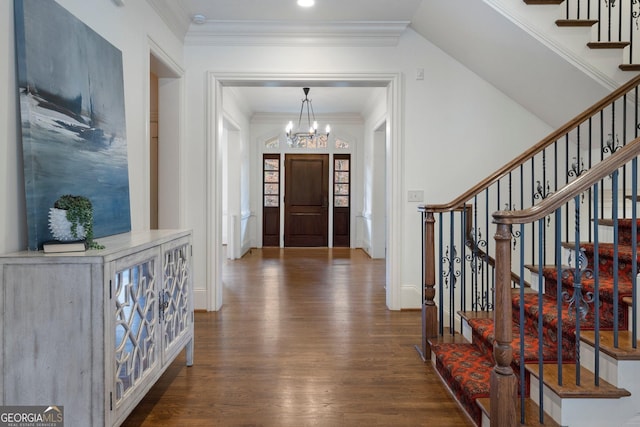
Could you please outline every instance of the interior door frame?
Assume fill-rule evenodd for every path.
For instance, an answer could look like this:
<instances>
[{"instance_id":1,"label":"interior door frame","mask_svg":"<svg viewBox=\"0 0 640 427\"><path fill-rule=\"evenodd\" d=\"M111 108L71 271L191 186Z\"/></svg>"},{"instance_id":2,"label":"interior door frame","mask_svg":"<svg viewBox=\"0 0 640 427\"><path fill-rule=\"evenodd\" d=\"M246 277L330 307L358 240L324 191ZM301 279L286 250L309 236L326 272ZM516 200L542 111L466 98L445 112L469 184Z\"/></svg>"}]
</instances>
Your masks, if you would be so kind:
<instances>
[{"instance_id":1,"label":"interior door frame","mask_svg":"<svg viewBox=\"0 0 640 427\"><path fill-rule=\"evenodd\" d=\"M386 275L385 282L387 307L392 310L401 310L401 278L403 222L402 213L403 202L402 195L402 163L404 148L404 142L402 136L402 73L328 73L324 74L278 73L215 72L210 70L207 74L206 149L206 240L205 259L210 260L206 266L207 310L219 310L222 306L222 244L220 236L221 224L221 160L218 153L223 129L223 86L245 86L292 82L299 86L332 86L339 85L387 87L386 130L386 168L387 172L385 186L387 197L386 209L387 215L386 225L388 240L388 249L386 259Z\"/></svg>"}]
</instances>

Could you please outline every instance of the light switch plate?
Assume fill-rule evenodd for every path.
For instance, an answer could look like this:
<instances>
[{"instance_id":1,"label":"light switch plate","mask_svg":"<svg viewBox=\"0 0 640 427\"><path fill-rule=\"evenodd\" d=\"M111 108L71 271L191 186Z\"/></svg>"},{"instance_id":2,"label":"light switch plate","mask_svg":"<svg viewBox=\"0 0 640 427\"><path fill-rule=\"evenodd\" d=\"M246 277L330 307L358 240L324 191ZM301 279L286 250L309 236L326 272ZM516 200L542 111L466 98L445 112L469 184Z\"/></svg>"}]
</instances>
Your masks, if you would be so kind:
<instances>
[{"instance_id":1,"label":"light switch plate","mask_svg":"<svg viewBox=\"0 0 640 427\"><path fill-rule=\"evenodd\" d=\"M411 202L423 202L424 198L424 194L423 190L409 190L408 193L408 201Z\"/></svg>"}]
</instances>

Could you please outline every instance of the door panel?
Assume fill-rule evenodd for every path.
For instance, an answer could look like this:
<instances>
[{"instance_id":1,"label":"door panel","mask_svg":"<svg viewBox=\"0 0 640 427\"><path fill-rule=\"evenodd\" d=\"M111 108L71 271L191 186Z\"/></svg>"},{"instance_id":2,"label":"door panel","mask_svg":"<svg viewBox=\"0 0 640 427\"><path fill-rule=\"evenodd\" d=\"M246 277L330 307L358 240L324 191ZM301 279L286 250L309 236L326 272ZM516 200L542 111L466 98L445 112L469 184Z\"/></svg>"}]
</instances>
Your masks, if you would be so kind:
<instances>
[{"instance_id":1,"label":"door panel","mask_svg":"<svg viewBox=\"0 0 640 427\"><path fill-rule=\"evenodd\" d=\"M307 247L328 246L328 186L329 156L325 154L316 155L304 154L286 154L285 159L285 246L296 247Z\"/></svg>"}]
</instances>

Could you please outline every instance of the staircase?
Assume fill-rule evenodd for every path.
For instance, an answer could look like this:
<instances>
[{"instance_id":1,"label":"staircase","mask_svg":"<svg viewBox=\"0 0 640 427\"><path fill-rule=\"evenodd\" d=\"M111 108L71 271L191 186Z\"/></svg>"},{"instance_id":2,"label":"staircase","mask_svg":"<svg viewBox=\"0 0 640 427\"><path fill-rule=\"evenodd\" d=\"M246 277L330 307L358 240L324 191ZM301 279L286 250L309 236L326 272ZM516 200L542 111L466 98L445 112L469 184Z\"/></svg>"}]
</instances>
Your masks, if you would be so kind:
<instances>
[{"instance_id":1,"label":"staircase","mask_svg":"<svg viewBox=\"0 0 640 427\"><path fill-rule=\"evenodd\" d=\"M484 0L513 20L520 21L521 25L548 44L554 45L555 49L563 52L563 56L581 65L591 75L589 68L601 68L605 64L616 63L618 69L624 71L640 71L640 53L637 46L640 41L640 3L633 0L523 0L522 2L505 0ZM617 81L615 70L600 69L600 72ZM545 34L545 29L549 29L546 20L552 20L555 28L552 34ZM536 19L543 21L536 23Z\"/></svg>"},{"instance_id":2,"label":"staircase","mask_svg":"<svg viewBox=\"0 0 640 427\"><path fill-rule=\"evenodd\" d=\"M512 294L513 360L511 365L516 376L522 368L524 375L519 394L527 397L525 404L530 410L530 415L521 420L529 425L621 425L637 414L632 409L640 410L640 375L635 373L640 366L633 363L640 360L640 349L631 347L631 335L628 328L631 287L631 221L619 221L619 264L626 268L619 270L619 285L617 299L620 309L614 311L614 294L613 248L611 244L601 244L599 250L600 266L599 297L601 305L598 317L592 308L580 321L581 337L580 349L576 340L576 317L567 300L556 305L558 290L558 276L556 267L542 268L544 291L536 292L530 288L514 289ZM438 337L431 340L432 361L441 377L475 423L480 426L490 426L489 414L490 378L495 364L493 353L495 338L493 313L478 311L460 312L463 322L462 336L455 340ZM594 364L581 367L581 385L575 385L576 359L582 350L582 361L592 361L595 347L595 321L599 321L599 349L603 354L601 365L607 364L605 377L595 386ZM541 363L545 383L552 385L542 393L546 412L540 421L539 410L540 392L539 369ZM566 274L561 282L560 294L574 295L573 274ZM595 292L593 277L582 280L582 293ZM618 312L619 344L617 348L613 345L614 315ZM589 267L594 265L593 245L585 245ZM561 366L566 386L554 387L558 382L558 362ZM618 399L625 399L627 403L619 404ZM609 414L605 420L600 414ZM541 304L543 316L539 316Z\"/></svg>"},{"instance_id":3,"label":"staircase","mask_svg":"<svg viewBox=\"0 0 640 427\"><path fill-rule=\"evenodd\" d=\"M420 206L423 220L423 337L418 349L425 361L431 361L453 395L477 426L555 425L570 426L630 426L640 415L640 352L638 348L639 307L637 299L638 251L638 157L640 153L640 77L635 77L451 202Z\"/></svg>"}]
</instances>

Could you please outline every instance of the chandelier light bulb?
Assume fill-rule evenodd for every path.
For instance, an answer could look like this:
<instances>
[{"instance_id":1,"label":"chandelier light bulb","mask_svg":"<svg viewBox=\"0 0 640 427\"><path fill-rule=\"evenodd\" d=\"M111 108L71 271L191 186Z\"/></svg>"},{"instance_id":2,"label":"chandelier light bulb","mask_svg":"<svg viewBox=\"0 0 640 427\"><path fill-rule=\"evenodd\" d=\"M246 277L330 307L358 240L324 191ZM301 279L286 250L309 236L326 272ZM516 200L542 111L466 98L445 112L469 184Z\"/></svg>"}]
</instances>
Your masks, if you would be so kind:
<instances>
[{"instance_id":1,"label":"chandelier light bulb","mask_svg":"<svg viewBox=\"0 0 640 427\"><path fill-rule=\"evenodd\" d=\"M327 124L325 129L325 133L328 135L330 132L331 128L329 124Z\"/></svg>"}]
</instances>

